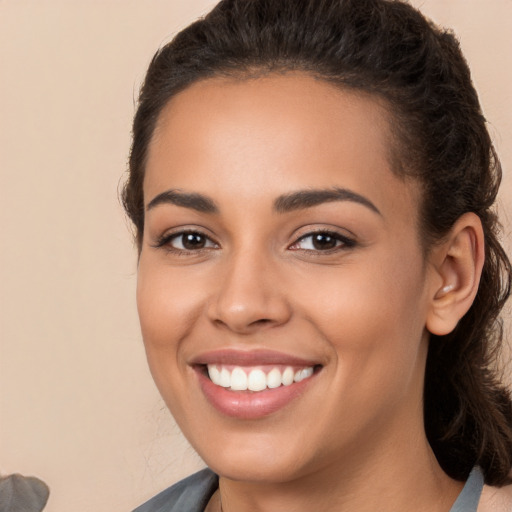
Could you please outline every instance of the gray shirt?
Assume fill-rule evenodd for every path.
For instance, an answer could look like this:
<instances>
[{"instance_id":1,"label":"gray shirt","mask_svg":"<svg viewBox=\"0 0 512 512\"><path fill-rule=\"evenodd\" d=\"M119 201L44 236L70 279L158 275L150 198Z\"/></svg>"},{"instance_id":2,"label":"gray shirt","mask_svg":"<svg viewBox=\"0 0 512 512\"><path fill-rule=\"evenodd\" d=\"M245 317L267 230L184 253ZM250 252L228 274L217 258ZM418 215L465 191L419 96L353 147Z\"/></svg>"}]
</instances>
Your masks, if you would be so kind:
<instances>
[{"instance_id":1,"label":"gray shirt","mask_svg":"<svg viewBox=\"0 0 512 512\"><path fill-rule=\"evenodd\" d=\"M451 509L450 512L476 512L480 498L484 483L483 475L479 467L475 467L471 472L465 485Z\"/></svg>"},{"instance_id":2,"label":"gray shirt","mask_svg":"<svg viewBox=\"0 0 512 512\"><path fill-rule=\"evenodd\" d=\"M210 469L205 469L184 479L137 508L132 512L203 512L211 497L218 487L218 477ZM479 468L473 468L464 487L450 511L451 512L476 512L484 482L483 476Z\"/></svg>"}]
</instances>

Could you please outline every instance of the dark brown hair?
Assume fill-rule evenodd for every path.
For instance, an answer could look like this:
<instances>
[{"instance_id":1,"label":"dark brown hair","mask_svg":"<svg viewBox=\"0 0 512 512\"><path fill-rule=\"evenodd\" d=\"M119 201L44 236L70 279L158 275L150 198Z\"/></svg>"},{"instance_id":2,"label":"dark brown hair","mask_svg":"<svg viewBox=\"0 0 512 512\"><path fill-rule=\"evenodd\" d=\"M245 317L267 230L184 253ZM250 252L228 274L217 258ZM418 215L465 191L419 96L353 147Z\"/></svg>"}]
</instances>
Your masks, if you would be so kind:
<instances>
[{"instance_id":1,"label":"dark brown hair","mask_svg":"<svg viewBox=\"0 0 512 512\"><path fill-rule=\"evenodd\" d=\"M477 296L471 309L448 336L431 336L426 370L424 409L426 435L443 469L453 478L465 480L474 464L481 466L487 483L501 485L508 482L512 461L512 405L510 395L499 379L494 360L502 340L502 330L498 315L510 293L512 272L510 263L498 240L499 225L492 207L501 179L501 168L491 142L467 65L454 35L435 26L405 2L388 0L223 0L204 18L189 26L156 53L150 65L141 92L133 126L133 143L129 160L130 174L123 193L123 201L128 214L135 225L137 243L140 251L144 226L143 181L148 148L159 114L170 98L194 82L215 76L243 78L274 72L301 71L343 87L367 92L384 99L389 107L394 138L397 142L395 173L401 176L411 176L422 185L421 227L426 249L446 235L459 217L467 212L474 212L482 221L485 236L486 259Z\"/></svg>"}]
</instances>

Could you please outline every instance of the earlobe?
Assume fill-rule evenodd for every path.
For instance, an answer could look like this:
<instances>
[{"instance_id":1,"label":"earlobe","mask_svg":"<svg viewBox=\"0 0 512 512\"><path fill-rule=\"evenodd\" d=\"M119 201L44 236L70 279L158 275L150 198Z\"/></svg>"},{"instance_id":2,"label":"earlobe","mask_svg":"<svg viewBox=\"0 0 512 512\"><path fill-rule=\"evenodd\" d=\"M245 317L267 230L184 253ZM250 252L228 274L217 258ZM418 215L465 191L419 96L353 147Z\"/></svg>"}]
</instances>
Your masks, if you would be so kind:
<instances>
[{"instance_id":1,"label":"earlobe","mask_svg":"<svg viewBox=\"0 0 512 512\"><path fill-rule=\"evenodd\" d=\"M433 280L434 284L431 291L431 297L426 325L428 331L436 335L445 335L450 333L472 305L478 289L485 256L484 245L484 236L481 221L475 213L466 213L458 219L444 242L433 250L433 270L436 274L437 279Z\"/></svg>"}]
</instances>

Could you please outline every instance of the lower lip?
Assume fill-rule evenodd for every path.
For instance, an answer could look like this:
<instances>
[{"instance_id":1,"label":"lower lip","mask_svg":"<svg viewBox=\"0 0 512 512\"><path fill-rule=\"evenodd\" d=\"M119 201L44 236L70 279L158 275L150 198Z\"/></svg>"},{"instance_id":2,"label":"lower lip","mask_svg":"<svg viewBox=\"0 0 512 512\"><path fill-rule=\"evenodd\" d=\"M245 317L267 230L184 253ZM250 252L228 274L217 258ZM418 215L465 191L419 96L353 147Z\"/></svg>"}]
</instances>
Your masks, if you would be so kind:
<instances>
[{"instance_id":1,"label":"lower lip","mask_svg":"<svg viewBox=\"0 0 512 512\"><path fill-rule=\"evenodd\" d=\"M221 413L227 416L242 419L250 420L262 418L272 414L278 411L303 394L306 388L315 377L316 373L312 376L299 382L296 382L288 386L282 386L257 392L245 391L233 391L214 384L199 368L196 371L202 391L210 403L214 407Z\"/></svg>"}]
</instances>

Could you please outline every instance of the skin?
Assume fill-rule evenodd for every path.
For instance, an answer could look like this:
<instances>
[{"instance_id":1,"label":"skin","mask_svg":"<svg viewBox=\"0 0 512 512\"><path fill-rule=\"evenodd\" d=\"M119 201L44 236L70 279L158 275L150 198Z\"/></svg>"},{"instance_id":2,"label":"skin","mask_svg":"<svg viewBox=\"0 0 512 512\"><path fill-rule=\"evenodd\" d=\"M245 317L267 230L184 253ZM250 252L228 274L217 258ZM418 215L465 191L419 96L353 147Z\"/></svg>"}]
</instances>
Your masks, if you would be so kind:
<instances>
[{"instance_id":1,"label":"skin","mask_svg":"<svg viewBox=\"0 0 512 512\"><path fill-rule=\"evenodd\" d=\"M212 79L193 84L172 99L161 114L150 147L144 184L146 215L138 278L137 301L148 361L156 384L184 434L206 462L220 477L220 489L207 510L239 511L401 511L448 511L463 486L442 472L426 440L423 426L422 393L429 332L449 332L471 304L483 259L480 223L469 214L456 225L448 240L425 258L418 227L419 186L392 173L387 109L375 98L342 90L300 73L243 80ZM228 348L246 351L267 348L318 362L323 366L302 395L274 413L253 421L225 416L212 406L203 395L190 361L206 351ZM374 206L351 200L328 201L311 207L277 213L274 204L277 198L300 190L344 188L360 195ZM218 211L213 213L154 199L169 190L205 195L215 202ZM317 249L308 234L319 230L335 232L353 243L337 242L332 250ZM183 250L179 233L185 229L201 233L204 248Z\"/></svg>"}]
</instances>

